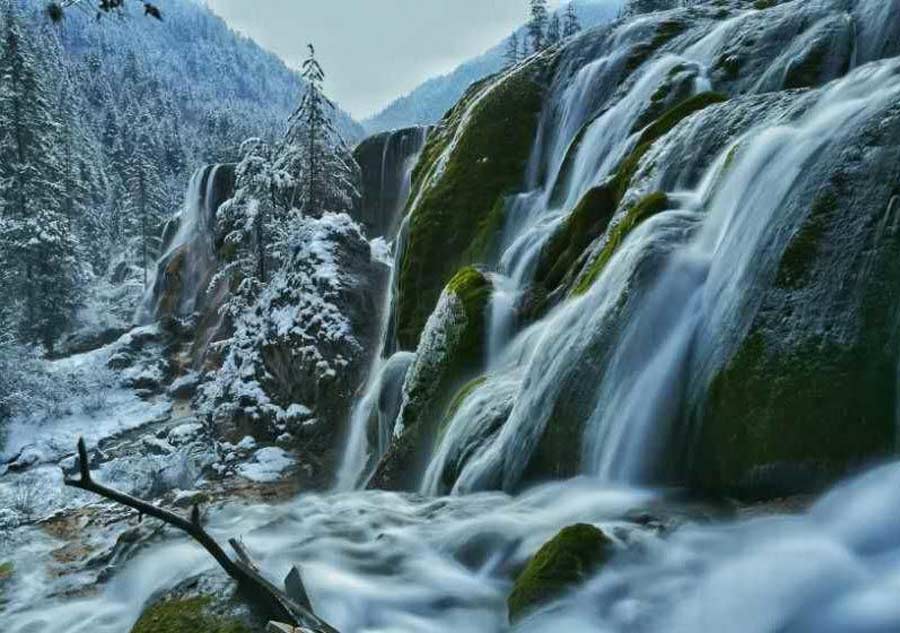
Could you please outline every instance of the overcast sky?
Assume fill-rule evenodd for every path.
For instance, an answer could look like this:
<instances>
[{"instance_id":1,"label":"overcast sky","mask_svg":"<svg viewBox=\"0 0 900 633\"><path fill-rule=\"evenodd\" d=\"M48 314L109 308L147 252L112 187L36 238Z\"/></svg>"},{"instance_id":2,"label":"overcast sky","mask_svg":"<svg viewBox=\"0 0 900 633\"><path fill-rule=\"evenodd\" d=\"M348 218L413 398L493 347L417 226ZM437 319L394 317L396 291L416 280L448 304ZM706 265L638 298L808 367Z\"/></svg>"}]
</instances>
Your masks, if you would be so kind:
<instances>
[{"instance_id":1,"label":"overcast sky","mask_svg":"<svg viewBox=\"0 0 900 633\"><path fill-rule=\"evenodd\" d=\"M210 7L233 27L280 56L292 67L298 67L306 55L306 42L313 42L328 76L327 88L330 96L359 120L378 111L391 100L408 92L427 78L450 71L460 63L483 52L501 40L526 20L528 0L207 0ZM551 7L558 7L562 0L550 0Z\"/></svg>"}]
</instances>

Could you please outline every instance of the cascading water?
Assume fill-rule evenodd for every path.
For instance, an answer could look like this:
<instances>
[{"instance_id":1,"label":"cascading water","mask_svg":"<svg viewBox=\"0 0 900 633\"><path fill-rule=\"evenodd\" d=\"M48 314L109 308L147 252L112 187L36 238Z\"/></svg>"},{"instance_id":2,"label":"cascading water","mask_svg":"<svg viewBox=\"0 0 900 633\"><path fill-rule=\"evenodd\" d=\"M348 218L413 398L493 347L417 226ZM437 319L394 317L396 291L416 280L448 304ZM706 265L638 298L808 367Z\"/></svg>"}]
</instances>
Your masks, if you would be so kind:
<instances>
[{"instance_id":1,"label":"cascading water","mask_svg":"<svg viewBox=\"0 0 900 633\"><path fill-rule=\"evenodd\" d=\"M866 66L824 92L802 119L789 125L766 125L751 130L723 153L695 195L701 201L705 216L697 237L672 257L670 264L643 301L643 306L628 323L605 374L598 407L588 424L586 470L611 480L645 481L653 477L653 466L659 463L661 445L669 436L667 425L677 416L691 366L706 367L721 353L723 333L746 331L748 315L754 314L754 283L772 274L785 247L784 240L801 219L785 213L785 200L803 179L805 166L828 146L839 145L849 132L900 97L900 84L895 81L897 65ZM740 147L739 155L722 179L716 175L735 147ZM772 242L780 236L782 243Z\"/></svg>"},{"instance_id":2,"label":"cascading water","mask_svg":"<svg viewBox=\"0 0 900 633\"><path fill-rule=\"evenodd\" d=\"M574 455L580 471L618 481L645 482L661 475L662 452L679 455L677 445L690 442L690 429L672 429L671 424L685 410L687 394L704 390L711 371L725 360L745 333L759 299L753 285L773 274L789 237L806 215L801 205L781 214L786 199L807 185L807 167L829 147L835 147L897 99L896 63L869 64L791 109L775 108L765 122L718 149L695 192L669 188L669 209L638 226L623 242L584 298L571 298L507 343L514 332L512 310L545 241L588 189L603 180L634 145L632 126L663 80L688 63L697 68L695 89L705 86L723 47L749 28L757 14L749 11L722 22L698 38L684 37L681 54L671 50L648 62L626 94L587 124L573 154L571 142L547 141L548 133L542 129L546 147L555 148L547 159L539 142L531 159L529 178L540 171L534 164L559 165L559 173L546 178L547 185L514 198L510 203L500 270L512 276L499 281L491 309L488 373L457 411L442 434L421 489L428 494L518 487L551 419L576 401L579 408L568 416L584 419L582 456ZM576 86L585 91L594 80L603 80L606 56L582 68L559 97L559 111L587 113L570 91ZM646 192L672 186L681 167L677 161L640 186ZM649 291L643 288L642 269L663 269ZM562 120L561 128L569 134L578 127ZM561 158L560 146L575 158ZM542 127L552 118L546 110Z\"/></svg>"},{"instance_id":3,"label":"cascading water","mask_svg":"<svg viewBox=\"0 0 900 633\"><path fill-rule=\"evenodd\" d=\"M164 235L163 253L158 260L154 276L149 284L138 314L138 323L147 323L164 314L190 315L198 308L205 294L210 277L217 263L214 246L216 213L220 204L229 197L233 171L228 165L206 165L195 171L189 182L181 211L169 224L177 222L177 229L172 236ZM167 226L165 233L171 233Z\"/></svg>"},{"instance_id":4,"label":"cascading water","mask_svg":"<svg viewBox=\"0 0 900 633\"><path fill-rule=\"evenodd\" d=\"M502 240L498 276L490 310L490 330L488 336L489 364L498 357L514 331L515 305L534 274L534 268L545 244L575 208L587 192L604 181L632 147L636 136L633 130L644 108L663 82L675 69L692 66L699 70L695 90L707 88L706 77L716 49L742 19L738 17L725 21L680 54L665 54L648 64L630 89L609 108L594 117L593 108L614 96L621 72L631 51L628 45L633 39L645 36L646 20L638 20L613 38L609 53L579 69L573 78L566 78L544 111L539 134L530 158L526 178L526 193L516 195L508 203L508 212ZM540 173L548 174L542 184Z\"/></svg>"},{"instance_id":5,"label":"cascading water","mask_svg":"<svg viewBox=\"0 0 900 633\"><path fill-rule=\"evenodd\" d=\"M400 410L400 397L404 378L415 356L408 352L398 352L395 337L394 306L399 278L399 271L407 239L409 216L402 218L393 241L394 259L381 311L380 346L369 370L364 392L351 413L349 432L335 486L339 490L349 490L365 481L378 459L386 450L395 420ZM428 128L422 127L389 134L385 137L380 164L369 170L379 172L378 202L382 215L391 218L384 225L393 226L404 210L410 193L412 173L426 140ZM390 158L397 151L394 145L400 145L404 158L399 162ZM390 192L386 198L392 200L392 208L385 212L385 192ZM374 418L375 431L370 433L369 424ZM368 214L364 208L361 213Z\"/></svg>"},{"instance_id":6,"label":"cascading water","mask_svg":"<svg viewBox=\"0 0 900 633\"><path fill-rule=\"evenodd\" d=\"M629 228L584 293L570 292L537 321L519 329L514 317L518 296L531 282L542 247L587 191L607 178L634 146L641 114L679 67L692 68L692 93L721 87L737 66L734 43L763 42L763 24L796 12L799 22L818 23L830 0L743 12L729 20L703 19L643 62L631 81L619 76L634 43L648 40L663 17L646 16L614 28L606 44L564 56L526 173L526 192L511 198L497 268L487 371L470 389L441 429L418 495L355 491L390 437L411 352L395 354L391 305L407 231L401 227L394 245L395 266L383 313L381 345L353 418L338 484L342 492L303 496L280 505L233 502L210 510L207 527L219 540L239 535L272 579L299 563L316 612L341 630L365 633L465 630L481 633L572 631L787 633L900 630L898 587L900 465L884 466L834 489L818 502L795 498L763 506L710 507L646 486L691 437L681 415L740 344L789 244L802 230L832 164L843 182L859 177L852 160L875 153L900 113L900 60L872 61L895 42L864 42L844 77L822 88L755 94L765 69L744 80L729 102L688 119L655 143L636 172L607 234L628 221L630 206L650 192L665 194L660 211ZM7 548L0 537L0 561L13 558L19 575L0 605L5 631L23 633L50 628L68 633L121 633L129 629L149 600L199 573L217 573L204 553L180 537L151 541L94 592L72 597L70 585L52 574L60 543L35 524ZM546 539L576 521L597 524L612 538L614 553L597 574L514 625L508 624L505 601L516 573ZM875 210L856 198L860 225L872 225L873 242L853 243L856 233L834 247L859 255L862 272L834 282L849 287L879 273L877 243L899 239L900 189L895 189L885 209ZM851 16L860 35L894 33L895 7L874 0L857 0L834 9ZM562 428L554 476L584 475L521 490L548 430ZM608 243L601 237L585 254L601 253ZM822 331L833 325L833 314L823 314ZM811 288L811 303L823 301L818 288ZM848 288L840 298L848 304L856 299Z\"/></svg>"}]
</instances>

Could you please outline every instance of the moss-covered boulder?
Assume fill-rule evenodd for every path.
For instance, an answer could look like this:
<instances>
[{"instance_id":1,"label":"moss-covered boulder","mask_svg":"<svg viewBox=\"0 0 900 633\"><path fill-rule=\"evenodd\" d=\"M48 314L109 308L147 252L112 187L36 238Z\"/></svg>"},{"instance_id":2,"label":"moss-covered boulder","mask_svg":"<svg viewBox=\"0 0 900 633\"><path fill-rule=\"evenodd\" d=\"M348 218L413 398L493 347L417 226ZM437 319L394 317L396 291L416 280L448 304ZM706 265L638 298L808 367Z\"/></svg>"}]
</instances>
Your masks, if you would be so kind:
<instances>
[{"instance_id":1,"label":"moss-covered boulder","mask_svg":"<svg viewBox=\"0 0 900 633\"><path fill-rule=\"evenodd\" d=\"M609 182L591 189L584 195L570 215L542 249L535 274L535 280L543 285L550 292L559 284L589 244L605 232L616 211L618 204L618 195Z\"/></svg>"},{"instance_id":2,"label":"moss-covered boulder","mask_svg":"<svg viewBox=\"0 0 900 633\"><path fill-rule=\"evenodd\" d=\"M401 349L414 349L443 288L460 268L473 263L483 263L502 225L505 196L521 187L525 167L536 133L546 82L545 73L547 61L537 57L533 62L511 73L476 84L456 107L448 113L428 142L415 172L410 207L409 241L399 272L397 307L398 341Z\"/></svg>"},{"instance_id":3,"label":"moss-covered boulder","mask_svg":"<svg viewBox=\"0 0 900 633\"><path fill-rule=\"evenodd\" d=\"M574 294L578 295L587 292L605 268L609 261L630 233L647 219L665 210L669 204L667 194L660 192L655 192L642 197L610 230L602 248L591 261L581 275L573 290Z\"/></svg>"},{"instance_id":4,"label":"moss-covered boulder","mask_svg":"<svg viewBox=\"0 0 900 633\"><path fill-rule=\"evenodd\" d=\"M237 619L212 613L209 608L212 600L204 597L165 600L155 604L146 609L131 630L131 633L251 633L251 629L244 623Z\"/></svg>"},{"instance_id":5,"label":"moss-covered boulder","mask_svg":"<svg viewBox=\"0 0 900 633\"><path fill-rule=\"evenodd\" d=\"M565 528L538 550L518 577L508 598L509 621L513 624L536 608L560 596L598 571L611 557L614 550L613 541L601 530L590 524L577 524Z\"/></svg>"},{"instance_id":6,"label":"moss-covered boulder","mask_svg":"<svg viewBox=\"0 0 900 633\"><path fill-rule=\"evenodd\" d=\"M897 453L896 414L900 393L896 370L900 361L900 298L896 290L900 284L900 124L897 104L889 105L894 116L874 117L870 123L852 130L803 174L808 182L782 204L781 214L797 220L770 234L770 247L782 254L773 271L759 277L746 296L754 298L744 337L732 344L711 375L699 418L690 420L699 433L692 476L696 486L716 492L756 498L814 491L849 472Z\"/></svg>"},{"instance_id":7,"label":"moss-covered boulder","mask_svg":"<svg viewBox=\"0 0 900 633\"><path fill-rule=\"evenodd\" d=\"M492 283L486 275L472 267L466 267L457 273L447 285L423 332L416 359L407 374L403 390L403 400L397 424L398 433L378 467L371 483L373 487L390 489L407 488L415 483L414 474L418 472L421 458L427 455L436 435L439 423L458 390L476 375L483 365L486 349L487 309L492 290Z\"/></svg>"}]
</instances>

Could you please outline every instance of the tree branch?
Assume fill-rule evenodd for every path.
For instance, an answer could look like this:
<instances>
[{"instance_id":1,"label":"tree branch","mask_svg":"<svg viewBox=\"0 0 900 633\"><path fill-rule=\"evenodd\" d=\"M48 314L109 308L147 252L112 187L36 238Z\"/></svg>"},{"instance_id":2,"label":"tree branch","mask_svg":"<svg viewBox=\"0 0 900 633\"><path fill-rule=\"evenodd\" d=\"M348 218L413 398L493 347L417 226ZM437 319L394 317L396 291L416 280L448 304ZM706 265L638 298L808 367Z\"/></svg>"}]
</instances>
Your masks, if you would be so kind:
<instances>
[{"instance_id":1,"label":"tree branch","mask_svg":"<svg viewBox=\"0 0 900 633\"><path fill-rule=\"evenodd\" d=\"M268 618L310 628L315 633L338 633L335 629L315 615L307 605L298 604L283 591L263 577L241 543L233 538L230 542L239 559L233 561L203 527L199 507L195 504L192 508L189 519L94 481L91 476L85 440L80 438L77 445L78 449L80 479L64 478L65 485L93 493L136 510L141 516L146 515L160 520L186 533L207 550L229 576L237 582L240 590L256 605L264 610ZM293 568L290 577L298 573Z\"/></svg>"}]
</instances>

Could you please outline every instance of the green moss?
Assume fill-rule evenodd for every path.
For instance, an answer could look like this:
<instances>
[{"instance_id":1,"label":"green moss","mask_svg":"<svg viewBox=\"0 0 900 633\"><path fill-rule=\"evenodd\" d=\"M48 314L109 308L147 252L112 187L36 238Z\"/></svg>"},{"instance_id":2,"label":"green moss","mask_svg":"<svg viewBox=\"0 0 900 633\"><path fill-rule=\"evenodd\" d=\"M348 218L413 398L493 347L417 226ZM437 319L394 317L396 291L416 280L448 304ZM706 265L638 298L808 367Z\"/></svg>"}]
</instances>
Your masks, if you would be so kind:
<instances>
[{"instance_id":1,"label":"green moss","mask_svg":"<svg viewBox=\"0 0 900 633\"><path fill-rule=\"evenodd\" d=\"M738 353L712 383L702 427L699 477L702 487L722 491L737 489L754 468L781 463L811 464L824 471L838 475L849 466L889 452L894 443L894 369L871 355L864 345L842 346L813 338L783 354L769 349L761 333L757 332L748 337Z\"/></svg>"},{"instance_id":2,"label":"green moss","mask_svg":"<svg viewBox=\"0 0 900 633\"><path fill-rule=\"evenodd\" d=\"M805 222L792 238L782 258L776 280L776 285L783 288L796 288L802 286L815 263L826 229L837 210L837 200L833 193L829 192L818 197L813 203L810 213Z\"/></svg>"},{"instance_id":3,"label":"green moss","mask_svg":"<svg viewBox=\"0 0 900 633\"><path fill-rule=\"evenodd\" d=\"M563 529L534 555L517 579L508 600L509 619L511 623L515 623L535 608L554 599L598 571L610 558L613 551L613 543L601 530L589 524L577 524Z\"/></svg>"},{"instance_id":4,"label":"green moss","mask_svg":"<svg viewBox=\"0 0 900 633\"><path fill-rule=\"evenodd\" d=\"M210 602L210 598L200 597L184 599L169 600L158 603L147 608L132 629L131 633L251 633L245 624L233 619L214 615L207 612Z\"/></svg>"},{"instance_id":5,"label":"green moss","mask_svg":"<svg viewBox=\"0 0 900 633\"><path fill-rule=\"evenodd\" d=\"M741 67L743 66L743 62L741 58L734 54L724 54L715 62L715 69L721 71L725 78L733 80L739 78Z\"/></svg>"},{"instance_id":6,"label":"green moss","mask_svg":"<svg viewBox=\"0 0 900 633\"><path fill-rule=\"evenodd\" d=\"M759 10L765 10L771 8L776 5L776 0L754 0L753 5L754 9Z\"/></svg>"},{"instance_id":7,"label":"green moss","mask_svg":"<svg viewBox=\"0 0 900 633\"><path fill-rule=\"evenodd\" d=\"M548 241L542 250L535 274L535 280L543 284L547 290L552 290L559 284L589 244L605 232L616 210L618 203L617 195L609 184L603 184L588 191L556 233Z\"/></svg>"},{"instance_id":8,"label":"green moss","mask_svg":"<svg viewBox=\"0 0 900 633\"><path fill-rule=\"evenodd\" d=\"M607 240L603 248L588 266L573 290L573 294L580 295L587 292L605 268L609 261L629 234L638 226L647 219L663 211L667 208L669 201L665 193L655 192L644 197L626 213L625 217L610 230Z\"/></svg>"},{"instance_id":9,"label":"green moss","mask_svg":"<svg viewBox=\"0 0 900 633\"><path fill-rule=\"evenodd\" d=\"M470 381L462 386L456 393L450 401L439 427L438 438L442 437L446 430L448 425L468 397L471 394L486 381L487 377L482 375Z\"/></svg>"},{"instance_id":10,"label":"green moss","mask_svg":"<svg viewBox=\"0 0 900 633\"><path fill-rule=\"evenodd\" d=\"M652 39L648 42L643 43L634 47L626 61L626 72L630 75L658 50L664 45L685 31L686 26L683 22L676 20L665 20L659 23Z\"/></svg>"},{"instance_id":11,"label":"green moss","mask_svg":"<svg viewBox=\"0 0 900 633\"><path fill-rule=\"evenodd\" d=\"M11 562L0 563L0 604L1 606L4 598L5 587L12 578L14 571L14 564Z\"/></svg>"},{"instance_id":12,"label":"green moss","mask_svg":"<svg viewBox=\"0 0 900 633\"><path fill-rule=\"evenodd\" d=\"M486 311L493 287L490 280L481 272L472 266L461 269L448 283L445 292L459 301L463 313L458 320L431 322L422 340L437 335L442 341L443 351L432 350L428 353L421 353L412 366L404 388L406 400L402 413L404 430L400 438L392 442L370 483L370 487L384 489L407 489L414 485L424 466L423 459L429 455L433 442L440 432L441 424L461 387L481 371L485 356L486 324Z\"/></svg>"},{"instance_id":13,"label":"green moss","mask_svg":"<svg viewBox=\"0 0 900 633\"><path fill-rule=\"evenodd\" d=\"M503 78L488 94L473 104L472 95L448 114L439 133L432 135L416 174L418 190L413 195L408 246L401 265L397 306L398 340L403 349L413 349L443 288L457 270L466 265L481 262L502 222L503 197L519 188L535 134L545 89L541 76L542 66L533 64ZM435 173L435 164L461 123L467 110L466 121L452 152L439 174Z\"/></svg>"},{"instance_id":14,"label":"green moss","mask_svg":"<svg viewBox=\"0 0 900 633\"><path fill-rule=\"evenodd\" d=\"M540 259L535 278L542 283L546 289L551 290L569 274L586 247L606 230L613 215L629 188L641 161L653 144L689 116L712 105L727 100L727 96L719 93L706 92L688 98L667 111L642 130L633 151L621 161L614 174L606 183L589 191L578 204L568 220L546 245ZM663 201L658 194L639 202L632 211L633 216L619 231L630 231L641 221L660 210L655 206ZM604 252L600 259L593 261L597 268L593 272L598 275L625 235L611 236L612 249ZM577 293L584 293L597 277L592 274L589 283L584 280L579 284Z\"/></svg>"},{"instance_id":15,"label":"green moss","mask_svg":"<svg viewBox=\"0 0 900 633\"><path fill-rule=\"evenodd\" d=\"M702 110L712 105L726 101L728 97L724 94L713 92L704 92L684 100L663 114L643 130L632 152L622 160L616 171L615 178L615 185L618 198L624 197L639 166L641 161L654 143L676 127L679 123L693 114Z\"/></svg>"}]
</instances>

